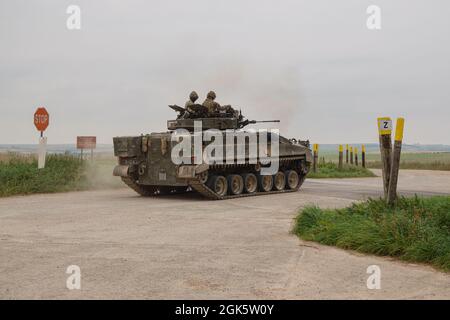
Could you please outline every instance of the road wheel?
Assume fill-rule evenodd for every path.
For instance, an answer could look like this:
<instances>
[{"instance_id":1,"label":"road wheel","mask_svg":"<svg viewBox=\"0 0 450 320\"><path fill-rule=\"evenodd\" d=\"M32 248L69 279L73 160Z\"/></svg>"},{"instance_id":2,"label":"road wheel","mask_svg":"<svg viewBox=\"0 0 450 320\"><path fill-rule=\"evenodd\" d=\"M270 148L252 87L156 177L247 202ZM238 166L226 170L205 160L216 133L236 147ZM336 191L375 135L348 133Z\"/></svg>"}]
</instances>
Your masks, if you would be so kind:
<instances>
[{"instance_id":1,"label":"road wheel","mask_svg":"<svg viewBox=\"0 0 450 320\"><path fill-rule=\"evenodd\" d=\"M274 190L279 191L283 190L285 188L286 182L285 175L283 172L279 171L274 175L273 180L274 180L273 185Z\"/></svg>"},{"instance_id":2,"label":"road wheel","mask_svg":"<svg viewBox=\"0 0 450 320\"><path fill-rule=\"evenodd\" d=\"M259 175L258 177L259 187L260 191L267 192L272 190L273 184L273 179L272 175Z\"/></svg>"},{"instance_id":3,"label":"road wheel","mask_svg":"<svg viewBox=\"0 0 450 320\"><path fill-rule=\"evenodd\" d=\"M229 194L234 195L238 195L242 193L244 188L244 181L242 177L240 175L236 174L231 174L227 176L228 184L228 190Z\"/></svg>"},{"instance_id":4,"label":"road wheel","mask_svg":"<svg viewBox=\"0 0 450 320\"><path fill-rule=\"evenodd\" d=\"M220 176L215 176L211 178L210 187L217 195L221 196L225 196L227 193L228 186L227 181L227 179L223 176L218 175Z\"/></svg>"},{"instance_id":5,"label":"road wheel","mask_svg":"<svg viewBox=\"0 0 450 320\"><path fill-rule=\"evenodd\" d=\"M257 178L254 174L250 173L243 175L244 185L244 189L245 193L253 194L254 193L257 191L257 187L258 183L257 182Z\"/></svg>"},{"instance_id":6,"label":"road wheel","mask_svg":"<svg viewBox=\"0 0 450 320\"><path fill-rule=\"evenodd\" d=\"M298 187L299 183L299 177L296 171L292 170L290 170L286 172L286 187L289 189L295 189Z\"/></svg>"},{"instance_id":7,"label":"road wheel","mask_svg":"<svg viewBox=\"0 0 450 320\"><path fill-rule=\"evenodd\" d=\"M200 173L198 176L200 182L204 184L207 182L208 178L208 171L203 171L205 172Z\"/></svg>"}]
</instances>

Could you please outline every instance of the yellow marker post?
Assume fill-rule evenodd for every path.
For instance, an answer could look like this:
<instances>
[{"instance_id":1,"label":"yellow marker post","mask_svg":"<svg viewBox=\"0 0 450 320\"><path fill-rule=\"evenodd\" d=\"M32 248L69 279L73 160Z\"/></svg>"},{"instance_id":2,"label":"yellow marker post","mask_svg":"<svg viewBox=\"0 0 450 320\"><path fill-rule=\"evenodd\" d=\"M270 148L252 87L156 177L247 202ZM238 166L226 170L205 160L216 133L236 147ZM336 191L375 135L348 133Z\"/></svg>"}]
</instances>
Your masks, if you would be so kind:
<instances>
[{"instance_id":1,"label":"yellow marker post","mask_svg":"<svg viewBox=\"0 0 450 320\"><path fill-rule=\"evenodd\" d=\"M379 135L379 139L380 149L382 164L382 171L384 191L384 195L386 199L388 195L390 174L391 168L392 141L391 135L392 129L392 122L391 118L387 117L381 117L377 119L377 123Z\"/></svg>"},{"instance_id":2,"label":"yellow marker post","mask_svg":"<svg viewBox=\"0 0 450 320\"><path fill-rule=\"evenodd\" d=\"M361 153L362 167L365 168L366 166L366 149L364 143L361 147L362 155Z\"/></svg>"},{"instance_id":3,"label":"yellow marker post","mask_svg":"<svg viewBox=\"0 0 450 320\"><path fill-rule=\"evenodd\" d=\"M395 137L395 141L400 141L401 143L403 139L404 125L404 118L398 118L396 124L396 130Z\"/></svg>"},{"instance_id":4,"label":"yellow marker post","mask_svg":"<svg viewBox=\"0 0 450 320\"><path fill-rule=\"evenodd\" d=\"M318 153L319 145L317 144L313 144L313 172L317 172L318 155Z\"/></svg>"},{"instance_id":5,"label":"yellow marker post","mask_svg":"<svg viewBox=\"0 0 450 320\"><path fill-rule=\"evenodd\" d=\"M350 146L350 164L354 165L352 164L355 162L353 161L354 157L353 148L354 147Z\"/></svg>"},{"instance_id":6,"label":"yellow marker post","mask_svg":"<svg viewBox=\"0 0 450 320\"><path fill-rule=\"evenodd\" d=\"M339 166L338 164L340 171L343 167L343 145L339 145Z\"/></svg>"},{"instance_id":7,"label":"yellow marker post","mask_svg":"<svg viewBox=\"0 0 450 320\"><path fill-rule=\"evenodd\" d=\"M393 205L397 197L397 187L399 170L401 153L402 144L404 128L404 118L398 118L396 124L396 128L394 145L392 157L391 171L390 172L388 193L387 200L389 205Z\"/></svg>"},{"instance_id":8,"label":"yellow marker post","mask_svg":"<svg viewBox=\"0 0 450 320\"><path fill-rule=\"evenodd\" d=\"M354 148L355 160L355 165L358 166L358 148L356 147Z\"/></svg>"},{"instance_id":9,"label":"yellow marker post","mask_svg":"<svg viewBox=\"0 0 450 320\"><path fill-rule=\"evenodd\" d=\"M349 146L350 145L346 144L346 164L350 163L349 162Z\"/></svg>"}]
</instances>

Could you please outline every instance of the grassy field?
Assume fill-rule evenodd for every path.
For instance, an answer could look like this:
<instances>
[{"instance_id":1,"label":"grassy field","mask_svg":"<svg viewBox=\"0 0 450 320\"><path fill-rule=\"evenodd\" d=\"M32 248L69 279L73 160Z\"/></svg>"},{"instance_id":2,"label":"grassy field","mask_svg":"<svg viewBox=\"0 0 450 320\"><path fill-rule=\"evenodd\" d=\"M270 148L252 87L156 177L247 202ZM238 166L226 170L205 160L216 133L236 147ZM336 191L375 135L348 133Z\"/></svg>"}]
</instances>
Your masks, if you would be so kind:
<instances>
[{"instance_id":1,"label":"grassy field","mask_svg":"<svg viewBox=\"0 0 450 320\"><path fill-rule=\"evenodd\" d=\"M400 169L411 169L434 170L450 170L450 152L426 152L422 153L418 152L411 153L407 153L403 152L401 156L401 162ZM366 153L366 163L368 168L381 168L380 153ZM330 161L336 163L338 162L338 152L325 152L319 153L320 158L324 157L327 162ZM359 152L359 159L361 162L361 155Z\"/></svg>"},{"instance_id":2,"label":"grassy field","mask_svg":"<svg viewBox=\"0 0 450 320\"><path fill-rule=\"evenodd\" d=\"M435 152L433 153L403 153L401 156L401 161L400 168L403 169L441 170L450 170L450 152ZM379 154L375 154L378 158L371 155L369 160L366 167L373 168L381 168L382 164L381 163Z\"/></svg>"},{"instance_id":3,"label":"grassy field","mask_svg":"<svg viewBox=\"0 0 450 320\"><path fill-rule=\"evenodd\" d=\"M432 161L433 162L413 161L409 161L401 160L400 167L402 169L425 170L439 170L446 171L450 170L450 162ZM381 161L373 161L367 163L367 167L370 168L374 168L381 169L382 165Z\"/></svg>"},{"instance_id":4,"label":"grassy field","mask_svg":"<svg viewBox=\"0 0 450 320\"><path fill-rule=\"evenodd\" d=\"M0 197L23 194L60 192L76 190L83 190L101 188L109 188L121 185L119 179L112 178L112 169L114 165L111 160L99 160L92 162L86 161L82 161L77 157L65 155L51 155L47 156L46 167L40 170L37 169L37 161L34 156L11 154L1 154L0 159Z\"/></svg>"},{"instance_id":5,"label":"grassy field","mask_svg":"<svg viewBox=\"0 0 450 320\"><path fill-rule=\"evenodd\" d=\"M395 207L388 207L383 200L369 200L365 202L355 204L343 209L331 209L325 210L314 206L303 209L296 219L294 231L300 238L325 244L372 254L395 257L412 262L427 263L450 273L450 196L423 198L400 198Z\"/></svg>"},{"instance_id":6,"label":"grassy field","mask_svg":"<svg viewBox=\"0 0 450 320\"><path fill-rule=\"evenodd\" d=\"M318 165L317 172L315 173L311 171L307 177L310 178L341 178L364 177L373 177L375 176L370 170L362 168L361 166L357 167L352 165L344 165L342 169L339 169L337 164L330 162L326 162L328 163Z\"/></svg>"}]
</instances>

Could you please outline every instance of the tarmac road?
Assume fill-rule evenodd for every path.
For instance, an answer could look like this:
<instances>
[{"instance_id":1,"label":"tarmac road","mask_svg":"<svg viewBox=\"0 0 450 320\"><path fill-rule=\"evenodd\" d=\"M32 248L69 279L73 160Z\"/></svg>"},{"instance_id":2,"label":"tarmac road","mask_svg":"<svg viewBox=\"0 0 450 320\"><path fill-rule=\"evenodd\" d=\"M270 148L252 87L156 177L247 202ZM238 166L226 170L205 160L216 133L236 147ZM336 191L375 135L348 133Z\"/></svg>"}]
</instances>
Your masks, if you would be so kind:
<instances>
[{"instance_id":1,"label":"tarmac road","mask_svg":"<svg viewBox=\"0 0 450 320\"><path fill-rule=\"evenodd\" d=\"M204 200L193 194L143 199L127 189L26 196L0 199L0 299L30 298L63 299L117 298L152 299L321 299L328 298L387 299L394 298L419 299L450 298L450 275L437 271L427 266L404 263L392 259L359 254L300 240L290 233L297 210L308 204L315 204L325 207L341 207L357 200L381 195L381 178L362 178L335 180L308 180L298 193L262 196L221 201ZM406 194L450 194L450 172L401 171L399 191ZM81 290L66 289L66 267L77 264L81 269ZM369 275L365 272L370 265L378 265L381 269L381 290L369 290L365 284Z\"/></svg>"}]
</instances>

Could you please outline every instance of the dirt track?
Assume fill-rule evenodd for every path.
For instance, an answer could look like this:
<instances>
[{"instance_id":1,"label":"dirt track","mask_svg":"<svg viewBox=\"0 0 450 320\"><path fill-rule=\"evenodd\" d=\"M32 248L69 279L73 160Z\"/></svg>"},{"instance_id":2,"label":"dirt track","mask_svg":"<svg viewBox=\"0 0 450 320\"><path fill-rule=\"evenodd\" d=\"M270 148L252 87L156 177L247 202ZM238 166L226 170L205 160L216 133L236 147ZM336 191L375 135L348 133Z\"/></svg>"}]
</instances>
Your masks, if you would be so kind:
<instances>
[{"instance_id":1,"label":"dirt track","mask_svg":"<svg viewBox=\"0 0 450 320\"><path fill-rule=\"evenodd\" d=\"M340 298L402 298L450 298L450 276L426 266L409 264L390 259L363 255L301 241L290 232L298 208L311 203L329 207L345 206L354 200L380 195L381 178L335 180L308 180L302 190L296 193L217 201L206 201L192 194L172 197L143 198L126 189L17 197L0 199L0 298L50 298L84 299L95 298L198 299L245 298L253 299ZM406 194L450 194L450 172L402 171L400 178L400 191ZM81 267L81 290L67 290L66 285L66 267L74 264ZM381 290L368 290L366 286L366 268L374 264L381 267Z\"/></svg>"}]
</instances>

